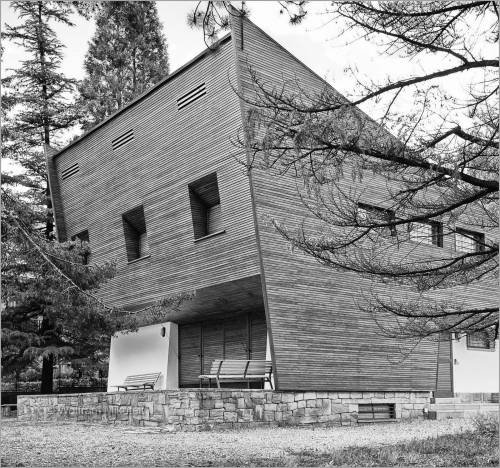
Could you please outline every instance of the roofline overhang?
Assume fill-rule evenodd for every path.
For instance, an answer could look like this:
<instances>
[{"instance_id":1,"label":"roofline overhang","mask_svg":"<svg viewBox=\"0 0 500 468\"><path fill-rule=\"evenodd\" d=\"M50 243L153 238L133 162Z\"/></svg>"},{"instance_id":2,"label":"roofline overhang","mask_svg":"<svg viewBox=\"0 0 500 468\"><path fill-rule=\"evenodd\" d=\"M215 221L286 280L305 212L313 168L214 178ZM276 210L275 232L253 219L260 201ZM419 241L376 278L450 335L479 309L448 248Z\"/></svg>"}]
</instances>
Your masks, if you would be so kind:
<instances>
[{"instance_id":1,"label":"roofline overhang","mask_svg":"<svg viewBox=\"0 0 500 468\"><path fill-rule=\"evenodd\" d=\"M207 55L218 49L218 47L230 40L231 36L231 31L214 43L213 47L208 47L189 61L170 74L164 79L140 95L120 109L99 123L75 140L63 148L57 151L51 158L55 158L70 148L71 148L80 142L88 136L114 119L132 107L140 102L170 81L195 64Z\"/></svg>"}]
</instances>

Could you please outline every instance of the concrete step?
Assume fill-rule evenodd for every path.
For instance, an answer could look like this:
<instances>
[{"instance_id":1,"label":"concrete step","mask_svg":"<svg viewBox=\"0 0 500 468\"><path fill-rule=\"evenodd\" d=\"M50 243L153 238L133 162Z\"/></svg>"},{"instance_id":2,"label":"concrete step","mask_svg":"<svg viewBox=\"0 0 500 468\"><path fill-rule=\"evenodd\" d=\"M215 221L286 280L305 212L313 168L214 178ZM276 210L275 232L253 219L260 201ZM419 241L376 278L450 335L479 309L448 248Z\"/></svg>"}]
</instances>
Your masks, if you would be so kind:
<instances>
[{"instance_id":1,"label":"concrete step","mask_svg":"<svg viewBox=\"0 0 500 468\"><path fill-rule=\"evenodd\" d=\"M430 404L429 419L439 419L462 418L470 418L475 417L481 414L498 414L499 408L498 404L487 403L473 404L462 403L460 404Z\"/></svg>"},{"instance_id":2,"label":"concrete step","mask_svg":"<svg viewBox=\"0 0 500 468\"><path fill-rule=\"evenodd\" d=\"M447 404L443 403L437 403L435 404L431 404L430 407L431 410L437 410L441 411L448 410L474 410L478 411L483 410L491 410L498 411L500 405L492 403L451 403Z\"/></svg>"},{"instance_id":3,"label":"concrete step","mask_svg":"<svg viewBox=\"0 0 500 468\"><path fill-rule=\"evenodd\" d=\"M435 419L439 420L446 419L464 418L466 419L476 417L481 414L496 414L496 411L485 411L463 410L455 410L457 411L449 410L444 411L439 411L435 412L431 411L429 413L429 419Z\"/></svg>"},{"instance_id":4,"label":"concrete step","mask_svg":"<svg viewBox=\"0 0 500 468\"><path fill-rule=\"evenodd\" d=\"M433 402L433 403L438 404L442 404L440 403L447 404L459 403L461 402L460 398L454 397L449 397L445 398L435 398Z\"/></svg>"}]
</instances>

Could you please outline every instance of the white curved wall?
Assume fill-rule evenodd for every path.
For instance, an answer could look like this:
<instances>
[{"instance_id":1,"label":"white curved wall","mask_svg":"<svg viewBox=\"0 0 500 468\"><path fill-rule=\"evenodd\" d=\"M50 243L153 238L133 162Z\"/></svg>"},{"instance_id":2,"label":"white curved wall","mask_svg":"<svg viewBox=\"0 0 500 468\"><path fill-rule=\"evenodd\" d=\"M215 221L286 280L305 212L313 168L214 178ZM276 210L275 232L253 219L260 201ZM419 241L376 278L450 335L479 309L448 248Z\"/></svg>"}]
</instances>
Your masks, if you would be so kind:
<instances>
[{"instance_id":1,"label":"white curved wall","mask_svg":"<svg viewBox=\"0 0 500 468\"><path fill-rule=\"evenodd\" d=\"M458 340L453 339L453 363L454 393L486 393L499 391L499 343L497 339L494 350L472 349L467 349L467 341L465 335Z\"/></svg>"},{"instance_id":2,"label":"white curved wall","mask_svg":"<svg viewBox=\"0 0 500 468\"><path fill-rule=\"evenodd\" d=\"M161 372L161 374L155 389L178 389L178 327L176 323L166 322L158 324L142 327L136 332L125 333L121 332L112 337L111 342L109 363L108 386L107 390L112 392L117 390L116 386L122 384L127 376L140 374ZM162 327L165 327L165 337L161 334Z\"/></svg>"}]
</instances>

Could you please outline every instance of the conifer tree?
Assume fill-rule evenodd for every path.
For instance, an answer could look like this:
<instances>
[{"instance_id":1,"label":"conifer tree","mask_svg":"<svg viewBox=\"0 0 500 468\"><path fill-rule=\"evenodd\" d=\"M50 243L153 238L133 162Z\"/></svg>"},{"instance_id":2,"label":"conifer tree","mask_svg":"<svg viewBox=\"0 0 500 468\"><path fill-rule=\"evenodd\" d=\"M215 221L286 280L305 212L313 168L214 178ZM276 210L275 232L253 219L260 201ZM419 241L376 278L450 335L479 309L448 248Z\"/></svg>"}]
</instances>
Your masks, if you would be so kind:
<instances>
[{"instance_id":1,"label":"conifer tree","mask_svg":"<svg viewBox=\"0 0 500 468\"><path fill-rule=\"evenodd\" d=\"M58 39L52 26L57 22L72 26L70 18L74 7L78 13L87 17L92 13L93 7L81 2L70 3L50 1L27 2L23 1L13 1L10 6L17 14L22 23L17 26L5 25L2 37L23 47L28 57L15 69L7 70L2 81L3 88L2 107L3 120L2 137L2 156L18 162L23 170L20 174L12 175L3 174L2 186L18 185L23 187L23 198L29 201L31 215L24 220L29 222L31 227L36 226L42 228L46 241L54 240L54 223L44 155L44 145L58 146L64 136L64 132L78 122L78 112L72 96L76 89L76 80L66 77L60 70L64 46ZM43 352L42 387L47 390L52 388L52 370L54 362L54 353ZM53 331L57 325L49 320L51 315L42 313L42 330ZM17 299L19 307L30 307L37 298L20 295ZM15 294L19 292L7 289L17 286L13 283L5 283L6 293ZM38 303L38 309L43 310L42 306Z\"/></svg>"},{"instance_id":2,"label":"conifer tree","mask_svg":"<svg viewBox=\"0 0 500 468\"><path fill-rule=\"evenodd\" d=\"M166 42L159 19L155 3L150 1L130 2L119 2L112 1L103 3L96 19L96 32L90 43L84 64L86 76L79 88L82 105L85 111L83 126L86 130L103 120L168 75L169 68Z\"/></svg>"},{"instance_id":3,"label":"conifer tree","mask_svg":"<svg viewBox=\"0 0 500 468\"><path fill-rule=\"evenodd\" d=\"M42 360L42 393L53 393L53 361L60 356L71 361L77 358L87 361L95 360L100 356L99 351L107 348L109 337L114 331L118 323L117 316L108 310L94 295L99 285L114 276L116 266L112 263L86 265L86 258L89 253L88 243L77 240L64 243L51 242L34 227L37 216L28 203L23 202L17 195L5 187L2 191L2 280L1 297L3 306L2 315L2 371L4 376L18 373Z\"/></svg>"},{"instance_id":4,"label":"conifer tree","mask_svg":"<svg viewBox=\"0 0 500 468\"><path fill-rule=\"evenodd\" d=\"M23 168L23 174L8 178L8 182L21 184L28 189L34 203L40 206L45 206L45 237L52 240L54 227L46 171L43 145L57 145L64 131L77 122L76 108L71 100L71 95L75 90L76 80L64 76L60 69L64 45L58 39L51 25L56 21L72 26L70 19L72 9L70 3L39 1L35 2L13 1L11 5L23 22L20 26L6 26L2 37L23 47L28 55L27 59L22 61L20 67L7 71L7 75L2 81L4 92L2 107L4 115L4 125L2 131L3 157L10 158L18 162Z\"/></svg>"}]
</instances>

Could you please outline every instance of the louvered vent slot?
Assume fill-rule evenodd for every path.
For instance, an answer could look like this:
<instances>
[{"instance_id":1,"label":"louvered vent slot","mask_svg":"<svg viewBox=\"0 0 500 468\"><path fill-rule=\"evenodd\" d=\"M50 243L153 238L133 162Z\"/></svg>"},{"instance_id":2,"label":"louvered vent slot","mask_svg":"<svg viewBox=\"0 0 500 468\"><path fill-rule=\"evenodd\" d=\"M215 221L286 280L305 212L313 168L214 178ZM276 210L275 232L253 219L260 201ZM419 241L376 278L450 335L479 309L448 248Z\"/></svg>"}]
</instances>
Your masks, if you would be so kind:
<instances>
[{"instance_id":1,"label":"louvered vent slot","mask_svg":"<svg viewBox=\"0 0 500 468\"><path fill-rule=\"evenodd\" d=\"M178 111L190 104L197 100L206 94L206 90L205 83L203 83L191 91L187 93L178 99L177 98Z\"/></svg>"},{"instance_id":2,"label":"louvered vent slot","mask_svg":"<svg viewBox=\"0 0 500 468\"><path fill-rule=\"evenodd\" d=\"M61 171L61 178L64 180L69 178L79 172L79 163L77 162L71 166Z\"/></svg>"},{"instance_id":3,"label":"louvered vent slot","mask_svg":"<svg viewBox=\"0 0 500 468\"><path fill-rule=\"evenodd\" d=\"M112 147L113 151L118 149L133 140L134 140L134 133L133 129L131 129L124 134L112 140Z\"/></svg>"},{"instance_id":4,"label":"louvered vent slot","mask_svg":"<svg viewBox=\"0 0 500 468\"><path fill-rule=\"evenodd\" d=\"M382 404L384 403L373 404L358 404L358 422L376 422L380 420L395 419L395 403Z\"/></svg>"}]
</instances>

